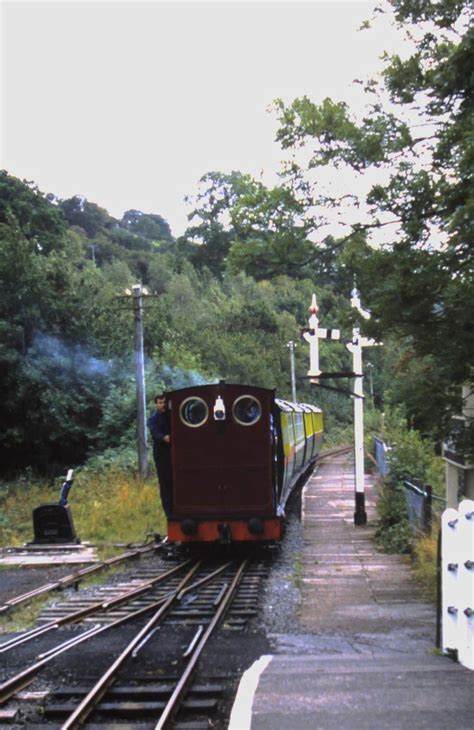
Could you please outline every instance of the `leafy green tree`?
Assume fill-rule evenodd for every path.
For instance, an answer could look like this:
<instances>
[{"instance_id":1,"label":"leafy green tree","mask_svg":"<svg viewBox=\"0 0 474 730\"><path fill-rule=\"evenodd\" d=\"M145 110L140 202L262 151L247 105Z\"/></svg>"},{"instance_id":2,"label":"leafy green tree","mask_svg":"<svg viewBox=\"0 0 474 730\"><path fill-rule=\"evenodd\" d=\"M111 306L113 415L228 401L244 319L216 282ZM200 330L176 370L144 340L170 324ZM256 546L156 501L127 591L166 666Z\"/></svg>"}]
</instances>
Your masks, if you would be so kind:
<instances>
[{"instance_id":1,"label":"leafy green tree","mask_svg":"<svg viewBox=\"0 0 474 730\"><path fill-rule=\"evenodd\" d=\"M172 242L173 238L169 224L163 217L157 214L146 214L140 211L134 209L130 209L124 213L120 225L131 232L148 239L155 241L165 241Z\"/></svg>"},{"instance_id":2,"label":"leafy green tree","mask_svg":"<svg viewBox=\"0 0 474 730\"><path fill-rule=\"evenodd\" d=\"M106 210L80 196L75 196L59 202L59 206L70 226L78 226L82 228L90 238L94 237L102 228L110 228L118 223L108 214Z\"/></svg>"},{"instance_id":3,"label":"leafy green tree","mask_svg":"<svg viewBox=\"0 0 474 730\"><path fill-rule=\"evenodd\" d=\"M222 277L226 268L226 262L232 242L235 240L236 234L234 223L231 219L231 211L237 203L249 190L254 188L255 184L250 176L234 171L229 174L210 172L203 176L200 181L200 191L194 201L188 199L189 203L193 202L195 207L187 218L192 224L186 230L180 245L186 247L187 256L199 270L206 266L215 276Z\"/></svg>"},{"instance_id":4,"label":"leafy green tree","mask_svg":"<svg viewBox=\"0 0 474 730\"><path fill-rule=\"evenodd\" d=\"M9 225L14 220L20 228L24 237L35 245L37 252L46 255L52 250L60 248L63 244L63 238L67 228L67 223L63 214L56 204L53 204L54 197L50 195L44 195L33 182L21 181L3 170L0 173L0 224Z\"/></svg>"},{"instance_id":5,"label":"leafy green tree","mask_svg":"<svg viewBox=\"0 0 474 730\"><path fill-rule=\"evenodd\" d=\"M283 188L296 195L309 226L316 232L321 208L347 210L347 198L319 194L314 180L318 170L329 165L345 175L365 176L373 170L385 170L385 181L370 182L366 200L353 198L363 215L353 222L349 235L337 244L340 249L363 234L369 242L383 229L388 240L371 249L364 246L349 259L358 272L358 285L373 314L369 330L382 339L390 333L409 349L412 359L423 359L426 378L414 378L424 383L423 396L442 390L435 410L420 409L411 390L409 409L416 413L420 427L442 433L449 413L459 407L448 386L468 380L474 356L472 325L474 314L474 282L471 244L473 200L472 152L474 135L472 81L474 63L471 3L459 0L425 1L389 0L396 24L407 31L410 54L407 58L386 56L381 80L370 80L365 86L368 100L373 99L363 119L354 117L345 103L326 99L319 105L304 97L287 104L280 100L275 103L280 125L276 136L283 148L295 155L284 171ZM296 162L301 152L308 162L304 166ZM321 238L315 243L324 250L328 242Z\"/></svg>"}]
</instances>

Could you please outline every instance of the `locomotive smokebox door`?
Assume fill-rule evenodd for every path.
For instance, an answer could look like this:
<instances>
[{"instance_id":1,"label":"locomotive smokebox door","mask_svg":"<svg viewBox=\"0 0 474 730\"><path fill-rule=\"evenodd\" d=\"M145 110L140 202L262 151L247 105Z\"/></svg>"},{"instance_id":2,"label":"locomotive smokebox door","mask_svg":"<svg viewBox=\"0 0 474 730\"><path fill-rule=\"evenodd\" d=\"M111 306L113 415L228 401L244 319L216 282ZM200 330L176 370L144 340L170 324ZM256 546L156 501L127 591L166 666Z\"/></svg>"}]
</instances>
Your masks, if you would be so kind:
<instances>
[{"instance_id":1,"label":"locomotive smokebox door","mask_svg":"<svg viewBox=\"0 0 474 730\"><path fill-rule=\"evenodd\" d=\"M81 543L75 532L72 516L69 507L60 505L56 503L50 503L41 505L34 509L32 515L33 519L34 539L34 543L39 544L52 544Z\"/></svg>"}]
</instances>

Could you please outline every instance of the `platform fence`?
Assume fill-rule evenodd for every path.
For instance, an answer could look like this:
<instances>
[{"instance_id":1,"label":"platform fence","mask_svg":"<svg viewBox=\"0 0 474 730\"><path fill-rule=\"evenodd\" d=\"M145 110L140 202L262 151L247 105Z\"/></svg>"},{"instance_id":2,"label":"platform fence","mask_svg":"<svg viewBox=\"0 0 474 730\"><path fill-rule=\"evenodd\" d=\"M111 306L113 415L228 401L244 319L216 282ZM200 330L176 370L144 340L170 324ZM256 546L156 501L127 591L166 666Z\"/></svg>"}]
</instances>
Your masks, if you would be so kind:
<instances>
[{"instance_id":1,"label":"platform fence","mask_svg":"<svg viewBox=\"0 0 474 730\"><path fill-rule=\"evenodd\" d=\"M431 485L423 485L420 480L408 475L403 481L405 499L408 519L413 531L422 531L429 534L431 530L434 512L440 515L442 511L446 506L446 500L434 494ZM388 455L391 447L378 437L374 437L374 452L378 470L383 477L389 476L390 470Z\"/></svg>"}]
</instances>

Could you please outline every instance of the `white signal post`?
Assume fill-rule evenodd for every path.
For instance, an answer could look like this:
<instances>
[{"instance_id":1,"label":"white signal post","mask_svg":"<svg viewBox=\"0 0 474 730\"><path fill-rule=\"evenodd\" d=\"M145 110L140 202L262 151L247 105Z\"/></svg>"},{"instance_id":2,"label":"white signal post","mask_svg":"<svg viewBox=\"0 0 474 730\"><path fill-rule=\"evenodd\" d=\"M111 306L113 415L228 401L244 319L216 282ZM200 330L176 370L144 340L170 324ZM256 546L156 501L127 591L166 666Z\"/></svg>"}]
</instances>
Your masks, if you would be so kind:
<instances>
[{"instance_id":1,"label":"white signal post","mask_svg":"<svg viewBox=\"0 0 474 730\"><path fill-rule=\"evenodd\" d=\"M367 516L365 508L364 473L364 437L363 414L363 380L362 351L363 347L378 346L384 344L360 335L360 329L357 327L352 330L353 337L351 342L345 345L353 357L353 371L355 376L354 391L354 443L355 465L355 502L354 525L363 525L367 523ZM357 309L360 315L365 319L370 319L370 313L362 308L358 291L354 288L352 292L351 306Z\"/></svg>"},{"instance_id":2,"label":"white signal post","mask_svg":"<svg viewBox=\"0 0 474 730\"><path fill-rule=\"evenodd\" d=\"M317 382L321 372L319 365L319 339L327 339L340 340L340 331L336 329L319 328L319 320L317 315L319 310L315 294L313 294L310 308L309 329L303 333L303 338L310 344L310 367L307 374L311 382Z\"/></svg>"}]
</instances>

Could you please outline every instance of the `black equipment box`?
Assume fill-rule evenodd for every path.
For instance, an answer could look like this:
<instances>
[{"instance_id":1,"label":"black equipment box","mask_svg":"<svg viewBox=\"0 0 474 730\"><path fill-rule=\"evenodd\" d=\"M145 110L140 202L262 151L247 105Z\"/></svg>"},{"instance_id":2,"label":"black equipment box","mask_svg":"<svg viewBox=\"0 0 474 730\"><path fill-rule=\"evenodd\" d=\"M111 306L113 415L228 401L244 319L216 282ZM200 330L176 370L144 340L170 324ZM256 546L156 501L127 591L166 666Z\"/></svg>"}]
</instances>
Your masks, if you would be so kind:
<instances>
[{"instance_id":1,"label":"black equipment box","mask_svg":"<svg viewBox=\"0 0 474 730\"><path fill-rule=\"evenodd\" d=\"M80 539L76 535L73 522L72 515L68 506L63 506L56 503L49 503L38 506L33 511L34 544L55 544L80 543Z\"/></svg>"}]
</instances>

